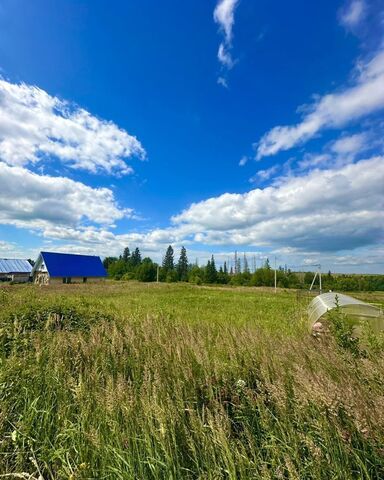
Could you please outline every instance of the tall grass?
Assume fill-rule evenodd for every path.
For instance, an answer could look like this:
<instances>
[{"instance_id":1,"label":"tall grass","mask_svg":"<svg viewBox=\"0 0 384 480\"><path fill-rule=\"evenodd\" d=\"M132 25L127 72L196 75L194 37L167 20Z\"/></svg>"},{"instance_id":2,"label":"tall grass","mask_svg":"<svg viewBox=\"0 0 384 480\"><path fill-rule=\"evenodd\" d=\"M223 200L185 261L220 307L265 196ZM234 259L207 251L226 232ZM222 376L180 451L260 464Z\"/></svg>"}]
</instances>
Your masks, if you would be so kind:
<instances>
[{"instance_id":1,"label":"tall grass","mask_svg":"<svg viewBox=\"0 0 384 480\"><path fill-rule=\"evenodd\" d=\"M331 338L322 342L313 338L306 331L302 305L289 293L250 292L182 286L110 285L104 287L53 289L15 288L2 295L0 339L7 339L1 351L0 378L0 474L25 473L46 479L251 479L384 479L384 359L381 353L359 359L338 348Z\"/></svg>"}]
</instances>

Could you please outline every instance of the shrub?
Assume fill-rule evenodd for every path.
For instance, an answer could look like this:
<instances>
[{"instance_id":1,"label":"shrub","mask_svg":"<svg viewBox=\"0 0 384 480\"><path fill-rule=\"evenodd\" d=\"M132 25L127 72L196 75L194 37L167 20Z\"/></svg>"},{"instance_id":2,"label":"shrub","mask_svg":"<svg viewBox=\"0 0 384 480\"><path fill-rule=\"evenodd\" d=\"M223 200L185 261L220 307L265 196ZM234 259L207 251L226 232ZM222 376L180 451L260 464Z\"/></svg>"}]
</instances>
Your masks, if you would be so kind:
<instances>
[{"instance_id":1,"label":"shrub","mask_svg":"<svg viewBox=\"0 0 384 480\"><path fill-rule=\"evenodd\" d=\"M336 297L336 308L332 309L328 314L328 317L330 321L330 330L334 337L338 345L342 348L350 352L354 356L360 356L364 353L360 350L359 343L359 339L354 334L354 326L350 319L342 312L339 304L337 294Z\"/></svg>"}]
</instances>

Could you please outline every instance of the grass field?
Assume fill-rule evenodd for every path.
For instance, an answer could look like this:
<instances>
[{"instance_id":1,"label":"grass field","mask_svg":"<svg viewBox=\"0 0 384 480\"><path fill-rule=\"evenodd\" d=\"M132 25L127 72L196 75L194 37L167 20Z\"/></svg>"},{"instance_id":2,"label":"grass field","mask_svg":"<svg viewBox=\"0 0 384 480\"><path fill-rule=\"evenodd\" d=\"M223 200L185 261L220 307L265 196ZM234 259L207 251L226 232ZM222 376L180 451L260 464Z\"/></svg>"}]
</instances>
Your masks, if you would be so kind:
<instances>
[{"instance_id":1,"label":"grass field","mask_svg":"<svg viewBox=\"0 0 384 480\"><path fill-rule=\"evenodd\" d=\"M315 339L309 334L305 310L308 299L297 299L296 292L280 291L276 294L266 289L201 287L178 284L149 284L109 282L102 285L64 285L56 287L10 286L0 287L0 478L93 479L384 479L384 353L379 340L364 356L356 357L336 345L332 338ZM360 298L383 304L382 294L365 294Z\"/></svg>"}]
</instances>

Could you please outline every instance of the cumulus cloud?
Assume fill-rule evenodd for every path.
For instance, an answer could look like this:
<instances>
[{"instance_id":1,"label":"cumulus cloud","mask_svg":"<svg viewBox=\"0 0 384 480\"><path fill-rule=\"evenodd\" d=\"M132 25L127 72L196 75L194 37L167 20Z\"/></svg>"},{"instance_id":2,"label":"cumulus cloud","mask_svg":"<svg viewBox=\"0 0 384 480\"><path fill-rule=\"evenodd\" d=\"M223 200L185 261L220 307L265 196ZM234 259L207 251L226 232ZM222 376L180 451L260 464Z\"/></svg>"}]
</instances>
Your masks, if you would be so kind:
<instances>
[{"instance_id":1,"label":"cumulus cloud","mask_svg":"<svg viewBox=\"0 0 384 480\"><path fill-rule=\"evenodd\" d=\"M256 146L256 158L260 159L266 156L271 156L305 142L312 138L322 130L328 128L338 128L384 108L384 50L380 50L371 60L358 65L358 73L352 85L337 92L320 97L309 109L300 123L292 126L279 126L275 127L264 135Z\"/></svg>"},{"instance_id":2,"label":"cumulus cloud","mask_svg":"<svg viewBox=\"0 0 384 480\"><path fill-rule=\"evenodd\" d=\"M145 152L139 141L113 123L97 118L84 109L49 94L40 88L23 83L15 85L0 78L0 159L10 165L21 166L36 163L48 157L53 157L73 168L86 170L93 173L101 172L122 175L132 173L133 169L126 163L127 159L134 157L145 157Z\"/></svg>"},{"instance_id":3,"label":"cumulus cloud","mask_svg":"<svg viewBox=\"0 0 384 480\"><path fill-rule=\"evenodd\" d=\"M218 51L218 60L225 69L231 69L234 65L235 62L231 54L234 22L234 16L235 10L238 4L238 0L219 0L215 8L213 16L215 21L219 26L223 34L223 41L220 43ZM227 87L227 83L225 77L219 76L218 83L226 87Z\"/></svg>"},{"instance_id":4,"label":"cumulus cloud","mask_svg":"<svg viewBox=\"0 0 384 480\"><path fill-rule=\"evenodd\" d=\"M384 177L384 158L380 156L332 170L313 170L306 175L288 178L285 183L260 189L256 189L244 194L232 194L228 193L197 203L173 218L174 224L196 234L194 239L208 244L266 246L283 245L301 249L310 249L318 251L350 249L365 245L377 243L383 235L384 207L383 191Z\"/></svg>"},{"instance_id":5,"label":"cumulus cloud","mask_svg":"<svg viewBox=\"0 0 384 480\"><path fill-rule=\"evenodd\" d=\"M47 232L51 229L59 228L72 229L80 228L83 223L88 224L92 223L112 227L114 222L124 217L133 215L133 211L129 209L121 209L116 202L112 191L107 188L92 188L82 183L63 177L53 177L46 175L38 175L22 167L12 167L0 161L0 224L5 224Z\"/></svg>"},{"instance_id":6,"label":"cumulus cloud","mask_svg":"<svg viewBox=\"0 0 384 480\"><path fill-rule=\"evenodd\" d=\"M16 192L10 188L0 198L0 222L36 229L47 239L75 244L102 252L118 252L125 245L139 245L144 252L159 252L169 244L177 246L184 244L192 248L198 244L236 249L249 248L277 249L288 248L297 253L323 252L334 252L372 246L383 240L384 202L382 187L384 183L384 157L379 156L335 169L313 170L306 174L288 177L268 187L255 189L243 194L228 193L193 204L187 209L172 218L172 226L146 231L115 234L106 223L115 221L133 212L125 212L118 208L109 189L94 189L70 180L50 177L43 177L27 172L21 168L3 166L13 172L5 172L11 183L20 185L21 176L25 177L24 189L28 200L15 201L11 207L6 202Z\"/></svg>"},{"instance_id":7,"label":"cumulus cloud","mask_svg":"<svg viewBox=\"0 0 384 480\"><path fill-rule=\"evenodd\" d=\"M384 183L384 157L378 156L334 169L318 169L284 178L268 187L255 189L243 194L228 193L196 203L174 217L169 227L137 232L115 233L112 224L125 216L132 216L133 212L120 209L109 189L95 189L66 178L37 175L21 167L11 167L0 163L0 183L5 187L0 192L0 223L26 228L39 233L45 241L53 241L46 248L111 255L120 253L125 246L139 246L143 253L159 260L167 245L171 244L178 248L183 244L187 246L191 258L205 258L202 252L209 252L220 248L224 258L227 251L242 250L257 252L260 258L275 253L285 263L303 262L351 265L364 263L369 253L372 261L378 256L376 250L383 240L384 202L382 187Z\"/></svg>"}]
</instances>

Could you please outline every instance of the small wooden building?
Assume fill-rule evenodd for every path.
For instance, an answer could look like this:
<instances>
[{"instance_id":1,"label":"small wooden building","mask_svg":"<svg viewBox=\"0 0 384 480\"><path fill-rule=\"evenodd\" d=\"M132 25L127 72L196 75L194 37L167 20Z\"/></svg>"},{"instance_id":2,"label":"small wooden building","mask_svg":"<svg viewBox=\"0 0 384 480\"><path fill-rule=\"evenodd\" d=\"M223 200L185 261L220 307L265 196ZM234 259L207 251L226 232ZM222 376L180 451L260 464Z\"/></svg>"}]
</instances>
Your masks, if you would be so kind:
<instances>
[{"instance_id":1,"label":"small wooden building","mask_svg":"<svg viewBox=\"0 0 384 480\"><path fill-rule=\"evenodd\" d=\"M31 275L32 267L28 260L20 259L14 259L0 258L0 281L10 281L23 283L29 281Z\"/></svg>"},{"instance_id":2,"label":"small wooden building","mask_svg":"<svg viewBox=\"0 0 384 480\"><path fill-rule=\"evenodd\" d=\"M62 253L46 252L41 252L32 270L33 282L42 285L46 285L54 283L78 283L95 282L103 280L107 275L102 263L100 257L96 256L82 255Z\"/></svg>"}]
</instances>

